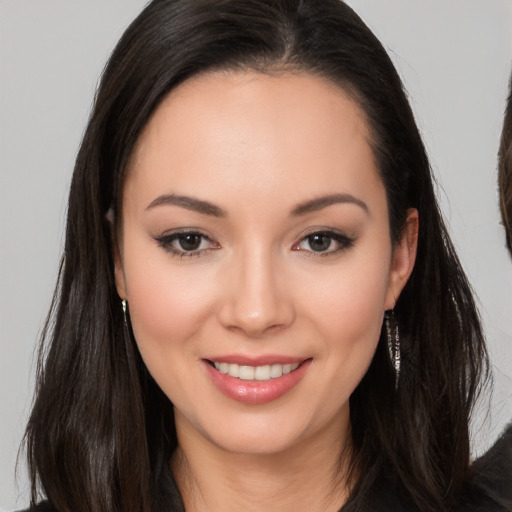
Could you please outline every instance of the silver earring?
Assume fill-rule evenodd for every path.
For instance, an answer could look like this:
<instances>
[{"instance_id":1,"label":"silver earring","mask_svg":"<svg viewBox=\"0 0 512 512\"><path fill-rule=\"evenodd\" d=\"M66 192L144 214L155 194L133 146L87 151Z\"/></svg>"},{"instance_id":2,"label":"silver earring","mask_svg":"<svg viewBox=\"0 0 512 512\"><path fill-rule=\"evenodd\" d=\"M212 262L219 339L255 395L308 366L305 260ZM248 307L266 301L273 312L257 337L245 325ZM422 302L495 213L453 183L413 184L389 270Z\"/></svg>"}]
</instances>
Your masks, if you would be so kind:
<instances>
[{"instance_id":1,"label":"silver earring","mask_svg":"<svg viewBox=\"0 0 512 512\"><path fill-rule=\"evenodd\" d=\"M124 322L126 326L128 325L127 316L127 304L126 300L123 299L121 303L122 304L122 308L123 312Z\"/></svg>"},{"instance_id":2,"label":"silver earring","mask_svg":"<svg viewBox=\"0 0 512 512\"><path fill-rule=\"evenodd\" d=\"M397 322L393 310L386 310L384 319L385 321L387 341L387 345L390 358L395 374L395 390L398 389L400 374L400 366L401 360L399 331Z\"/></svg>"}]
</instances>

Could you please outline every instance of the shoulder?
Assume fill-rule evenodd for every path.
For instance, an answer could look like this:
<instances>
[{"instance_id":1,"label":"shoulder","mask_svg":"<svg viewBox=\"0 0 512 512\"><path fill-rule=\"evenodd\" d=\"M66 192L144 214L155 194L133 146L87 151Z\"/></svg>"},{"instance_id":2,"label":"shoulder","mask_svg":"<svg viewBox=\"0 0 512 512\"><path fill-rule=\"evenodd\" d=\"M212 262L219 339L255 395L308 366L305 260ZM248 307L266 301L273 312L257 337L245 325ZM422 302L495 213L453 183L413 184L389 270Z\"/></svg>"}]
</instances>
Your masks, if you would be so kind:
<instances>
[{"instance_id":1,"label":"shoulder","mask_svg":"<svg viewBox=\"0 0 512 512\"><path fill-rule=\"evenodd\" d=\"M505 431L488 452L474 462L471 467L471 472L465 488L458 501L457 512L512 512L512 424L510 424ZM388 480L384 479L378 481L372 489L369 504L365 509L374 512L419 512L418 508L405 499L404 495L393 490L393 486ZM346 511L343 507L340 512Z\"/></svg>"},{"instance_id":2,"label":"shoulder","mask_svg":"<svg viewBox=\"0 0 512 512\"><path fill-rule=\"evenodd\" d=\"M488 452L473 463L471 479L464 496L464 510L479 512L505 512L512 511L512 424L510 424L505 431Z\"/></svg>"}]
</instances>

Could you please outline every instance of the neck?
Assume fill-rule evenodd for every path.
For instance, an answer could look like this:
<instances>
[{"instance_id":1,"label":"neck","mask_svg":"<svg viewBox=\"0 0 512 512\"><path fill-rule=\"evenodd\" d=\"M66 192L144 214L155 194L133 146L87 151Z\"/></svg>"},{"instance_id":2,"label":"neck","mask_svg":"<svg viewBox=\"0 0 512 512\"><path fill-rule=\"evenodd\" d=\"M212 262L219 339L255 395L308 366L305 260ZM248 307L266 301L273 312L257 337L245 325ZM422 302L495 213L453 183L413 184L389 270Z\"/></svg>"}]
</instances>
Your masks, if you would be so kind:
<instances>
[{"instance_id":1,"label":"neck","mask_svg":"<svg viewBox=\"0 0 512 512\"><path fill-rule=\"evenodd\" d=\"M187 512L209 512L221 510L225 512L276 510L283 512L337 512L346 500L350 491L347 479L347 470L349 466L348 423L342 432L337 422L315 436L279 453L267 454L243 454L226 451L205 439L193 429L178 430L179 446L171 462L173 472L184 502Z\"/></svg>"}]
</instances>

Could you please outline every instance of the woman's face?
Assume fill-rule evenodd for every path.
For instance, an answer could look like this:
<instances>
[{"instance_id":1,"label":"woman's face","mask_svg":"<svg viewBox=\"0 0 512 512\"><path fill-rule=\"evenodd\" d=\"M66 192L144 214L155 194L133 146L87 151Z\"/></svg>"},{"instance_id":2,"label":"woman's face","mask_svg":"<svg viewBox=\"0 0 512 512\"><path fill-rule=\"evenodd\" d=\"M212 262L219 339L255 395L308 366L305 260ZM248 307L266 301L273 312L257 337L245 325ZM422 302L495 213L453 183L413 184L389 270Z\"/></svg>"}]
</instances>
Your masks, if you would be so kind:
<instances>
[{"instance_id":1,"label":"woman's face","mask_svg":"<svg viewBox=\"0 0 512 512\"><path fill-rule=\"evenodd\" d=\"M385 189L379 177L369 143L369 131L361 111L338 86L308 74L271 76L248 72L204 74L182 84L168 96L154 114L135 147L124 190L119 252L116 256L116 278L119 295L128 301L134 335L148 370L174 405L179 435L191 434L228 451L251 453L277 453L322 435L340 436L349 423L349 397L368 368L378 342L384 310L392 308L413 266L415 250L416 214L411 212L403 240L394 249L391 245Z\"/></svg>"}]
</instances>

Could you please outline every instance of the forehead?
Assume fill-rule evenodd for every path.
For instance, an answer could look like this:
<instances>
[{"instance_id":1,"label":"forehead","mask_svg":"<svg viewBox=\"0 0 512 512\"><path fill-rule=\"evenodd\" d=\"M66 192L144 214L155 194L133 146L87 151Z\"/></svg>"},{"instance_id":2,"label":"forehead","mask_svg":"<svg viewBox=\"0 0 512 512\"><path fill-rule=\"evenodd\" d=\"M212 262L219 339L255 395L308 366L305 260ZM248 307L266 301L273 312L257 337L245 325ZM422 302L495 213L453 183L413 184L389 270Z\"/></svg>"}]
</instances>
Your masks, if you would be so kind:
<instances>
[{"instance_id":1,"label":"forehead","mask_svg":"<svg viewBox=\"0 0 512 512\"><path fill-rule=\"evenodd\" d=\"M288 188L291 195L297 192L303 195L307 188L311 195L325 193L327 189L339 186L341 176L354 194L370 184L368 180L380 183L369 141L369 132L364 114L344 90L325 79L308 74L267 75L254 72L223 72L204 74L190 79L171 91L154 113L138 140L130 163L127 182L141 182L151 178L156 186L179 189L193 181L195 186L210 191L219 189L219 181L225 186L249 186L254 192Z\"/></svg>"}]
</instances>

